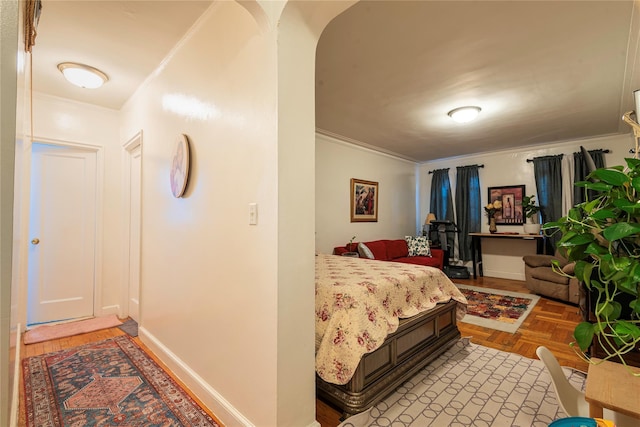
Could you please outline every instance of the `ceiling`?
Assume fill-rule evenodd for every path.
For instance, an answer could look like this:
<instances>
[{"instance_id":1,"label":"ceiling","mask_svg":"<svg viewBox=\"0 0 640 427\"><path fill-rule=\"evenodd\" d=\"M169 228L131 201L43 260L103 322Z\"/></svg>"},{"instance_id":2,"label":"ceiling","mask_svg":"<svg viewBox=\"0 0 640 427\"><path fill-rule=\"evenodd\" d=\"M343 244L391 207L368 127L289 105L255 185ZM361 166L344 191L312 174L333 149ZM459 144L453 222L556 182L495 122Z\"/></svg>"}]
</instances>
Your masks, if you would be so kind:
<instances>
[{"instance_id":1,"label":"ceiling","mask_svg":"<svg viewBox=\"0 0 640 427\"><path fill-rule=\"evenodd\" d=\"M316 96L316 123L319 132L420 162L474 153L627 132L629 128L619 120L624 112L634 109L632 93L640 83L640 72L633 69L637 46L637 30L631 35L633 1L360 1L331 22L322 35L317 51ZM33 88L37 91L118 110L142 82L151 74L209 5L211 1L78 1L44 0L33 57ZM99 90L80 89L65 82L55 66L62 61L76 61L102 69L111 80ZM447 116L448 111L463 105L478 105L483 109L477 121L458 125Z\"/></svg>"},{"instance_id":2,"label":"ceiling","mask_svg":"<svg viewBox=\"0 0 640 427\"><path fill-rule=\"evenodd\" d=\"M33 90L45 93L118 110L134 92L161 63L180 39L210 5L212 1L156 1L42 0L42 9L37 30L35 45L32 50L33 64ZM85 89L74 86L65 81L57 66L60 62L77 62L97 68L108 75L109 81L99 89Z\"/></svg>"}]
</instances>

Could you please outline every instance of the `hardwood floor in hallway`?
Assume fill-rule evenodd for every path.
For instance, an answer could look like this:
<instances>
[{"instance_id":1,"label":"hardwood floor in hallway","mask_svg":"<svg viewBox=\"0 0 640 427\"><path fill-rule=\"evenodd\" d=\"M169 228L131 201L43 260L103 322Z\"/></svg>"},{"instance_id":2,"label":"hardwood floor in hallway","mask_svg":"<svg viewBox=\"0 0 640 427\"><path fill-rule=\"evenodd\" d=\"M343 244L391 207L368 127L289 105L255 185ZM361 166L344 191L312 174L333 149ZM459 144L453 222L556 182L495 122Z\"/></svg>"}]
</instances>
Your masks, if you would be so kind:
<instances>
[{"instance_id":1,"label":"hardwood floor in hallway","mask_svg":"<svg viewBox=\"0 0 640 427\"><path fill-rule=\"evenodd\" d=\"M28 345L23 345L21 354L23 358L49 353L111 338L122 335L126 335L126 333L117 327L92 332ZM223 425L213 413L171 372L142 342L138 337L132 339L165 370L209 415L211 415L218 424ZM26 426L25 403L24 388L21 375L20 382L20 399L19 403L20 409L18 424L21 427Z\"/></svg>"},{"instance_id":2,"label":"hardwood floor in hallway","mask_svg":"<svg viewBox=\"0 0 640 427\"><path fill-rule=\"evenodd\" d=\"M470 337L473 343L505 351L513 352L531 358L536 358L535 351L539 345L544 345L550 349L558 359L561 365L573 367L585 371L587 370L587 363L581 360L569 346L574 328L581 319L578 307L542 297L518 331L514 334L494 330L464 323L458 325L463 337ZM22 357L27 357L56 351L126 334L118 328L111 328L100 331L23 346ZM453 282L482 287L529 293L524 282L484 277L476 279L455 279ZM317 420L323 427L336 427L340 422L340 413L320 400L316 400ZM23 389L21 384L20 403L20 426L26 425L24 418L24 402ZM152 356L151 351L136 337L134 340ZM204 407L195 395L191 396ZM179 379L172 375L177 382L182 384ZM156 361L162 365L160 361L154 357Z\"/></svg>"}]
</instances>

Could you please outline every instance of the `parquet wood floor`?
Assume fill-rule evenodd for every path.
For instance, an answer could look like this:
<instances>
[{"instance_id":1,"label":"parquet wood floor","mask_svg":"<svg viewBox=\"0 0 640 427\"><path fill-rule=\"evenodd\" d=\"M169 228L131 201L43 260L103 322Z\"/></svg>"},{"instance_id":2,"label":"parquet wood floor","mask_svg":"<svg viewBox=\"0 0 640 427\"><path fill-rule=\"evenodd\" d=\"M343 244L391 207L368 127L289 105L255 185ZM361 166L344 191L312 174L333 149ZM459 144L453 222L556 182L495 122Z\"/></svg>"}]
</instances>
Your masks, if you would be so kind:
<instances>
[{"instance_id":1,"label":"parquet wood floor","mask_svg":"<svg viewBox=\"0 0 640 427\"><path fill-rule=\"evenodd\" d=\"M550 349L558 359L561 365L573 367L585 371L588 364L577 357L568 344L572 339L573 328L581 321L578 307L542 297L536 306L518 331L514 334L494 330L464 323L458 324L462 336L470 336L473 343L505 351L517 353L530 358L536 358L535 351L539 345L544 345ZM22 355L26 357L60 350L125 334L119 328L111 328L86 334L23 346ZM496 278L484 277L476 279L455 279L455 282L475 286L529 293L523 282ZM336 427L340 422L340 412L320 400L316 400L316 418L322 427ZM20 408L20 426L24 426L24 398L21 385ZM135 338L136 342L150 354L158 363L163 365L139 339ZM179 379L172 375L177 382L182 384ZM202 405L196 396L191 396Z\"/></svg>"}]
</instances>

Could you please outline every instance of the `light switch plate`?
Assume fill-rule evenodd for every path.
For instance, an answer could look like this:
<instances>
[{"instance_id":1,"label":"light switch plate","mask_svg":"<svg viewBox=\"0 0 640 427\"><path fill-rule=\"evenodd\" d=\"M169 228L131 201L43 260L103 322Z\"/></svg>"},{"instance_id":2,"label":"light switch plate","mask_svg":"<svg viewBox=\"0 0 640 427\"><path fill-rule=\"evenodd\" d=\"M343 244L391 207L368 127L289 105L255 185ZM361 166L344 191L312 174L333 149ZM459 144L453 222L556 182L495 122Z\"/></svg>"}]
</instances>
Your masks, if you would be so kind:
<instances>
[{"instance_id":1,"label":"light switch plate","mask_svg":"<svg viewBox=\"0 0 640 427\"><path fill-rule=\"evenodd\" d=\"M258 216L257 209L257 203L250 203L249 206L249 225L257 225L257 214Z\"/></svg>"}]
</instances>

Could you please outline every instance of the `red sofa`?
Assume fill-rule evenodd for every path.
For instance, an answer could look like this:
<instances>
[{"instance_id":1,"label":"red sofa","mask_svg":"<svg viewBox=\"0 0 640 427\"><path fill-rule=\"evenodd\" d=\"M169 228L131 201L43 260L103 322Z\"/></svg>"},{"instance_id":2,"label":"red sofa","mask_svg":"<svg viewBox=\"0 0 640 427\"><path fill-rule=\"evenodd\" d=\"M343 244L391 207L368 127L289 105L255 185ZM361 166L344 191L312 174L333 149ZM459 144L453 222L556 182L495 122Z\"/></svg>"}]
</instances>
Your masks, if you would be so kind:
<instances>
[{"instance_id":1,"label":"red sofa","mask_svg":"<svg viewBox=\"0 0 640 427\"><path fill-rule=\"evenodd\" d=\"M444 250L436 248L430 248L432 257L426 256L408 256L409 252L407 242L403 239L397 239L395 240L379 240L368 242L363 242L370 250L374 254L374 259L379 260L408 263L429 266L438 268L442 270L444 263ZM346 252L358 252L357 247L358 243L352 243L352 248L347 249L347 245L334 248L333 254L337 255L341 255Z\"/></svg>"}]
</instances>

